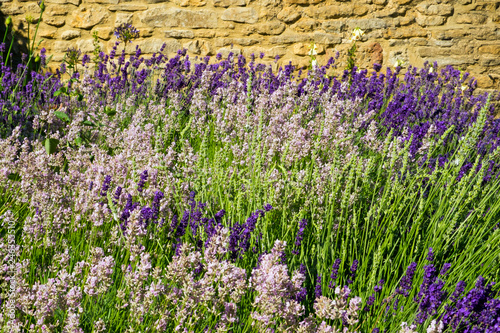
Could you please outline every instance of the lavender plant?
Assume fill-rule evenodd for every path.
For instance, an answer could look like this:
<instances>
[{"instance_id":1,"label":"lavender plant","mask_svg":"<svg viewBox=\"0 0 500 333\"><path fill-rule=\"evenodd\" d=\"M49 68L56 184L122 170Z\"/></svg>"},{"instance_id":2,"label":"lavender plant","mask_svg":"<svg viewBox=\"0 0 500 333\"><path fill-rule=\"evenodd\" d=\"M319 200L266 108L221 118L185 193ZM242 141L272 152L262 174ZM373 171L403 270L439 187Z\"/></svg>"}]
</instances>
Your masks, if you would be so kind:
<instances>
[{"instance_id":1,"label":"lavender plant","mask_svg":"<svg viewBox=\"0 0 500 333\"><path fill-rule=\"evenodd\" d=\"M0 258L7 260L6 224L16 219L16 275L2 271L2 281L17 281L16 320L5 317L6 305L2 301L0 323L3 331L112 331L327 332L495 332L500 317L498 287L500 257L498 223L500 204L497 194L499 187L498 125L488 96L473 96L475 84L449 66L439 73L435 67L411 68L402 79L389 69L385 73L361 71L339 77L325 76L333 60L301 80L293 80L293 66L282 67L276 75L264 65L231 56L211 66L207 57L193 67L184 49L170 60L161 53L145 60L139 50L126 62L124 53L115 60L117 43L109 55L100 54L101 64L91 73L86 56L82 60L83 73L74 72L70 84L54 77L58 90L49 90L47 98L60 103L58 108L33 114L33 134L23 137L19 125L0 144L2 178ZM46 141L57 140L57 150L47 149ZM7 299L3 284L0 299Z\"/></svg>"}]
</instances>

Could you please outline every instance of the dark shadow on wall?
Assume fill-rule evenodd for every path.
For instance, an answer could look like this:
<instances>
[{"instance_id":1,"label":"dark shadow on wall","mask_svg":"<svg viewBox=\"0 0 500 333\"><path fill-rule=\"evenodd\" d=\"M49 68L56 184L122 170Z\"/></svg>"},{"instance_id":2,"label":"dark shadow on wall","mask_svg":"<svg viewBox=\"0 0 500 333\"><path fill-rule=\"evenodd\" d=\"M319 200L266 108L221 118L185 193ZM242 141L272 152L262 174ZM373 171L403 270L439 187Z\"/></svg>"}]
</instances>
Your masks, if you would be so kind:
<instances>
[{"instance_id":1,"label":"dark shadow on wall","mask_svg":"<svg viewBox=\"0 0 500 333\"><path fill-rule=\"evenodd\" d=\"M27 29L27 23L16 19L17 20L12 20L12 22L8 28L7 34L5 40L5 50L3 53L3 61L5 61L9 49L13 39L13 43L7 65L9 65L15 70L18 65L22 63L22 55L23 53L27 55L29 52L28 39L20 34L19 32ZM9 15L5 14L2 8L4 3L0 3L0 44L4 39L5 33L7 29L6 20ZM14 35L12 35L12 31L14 28Z\"/></svg>"}]
</instances>

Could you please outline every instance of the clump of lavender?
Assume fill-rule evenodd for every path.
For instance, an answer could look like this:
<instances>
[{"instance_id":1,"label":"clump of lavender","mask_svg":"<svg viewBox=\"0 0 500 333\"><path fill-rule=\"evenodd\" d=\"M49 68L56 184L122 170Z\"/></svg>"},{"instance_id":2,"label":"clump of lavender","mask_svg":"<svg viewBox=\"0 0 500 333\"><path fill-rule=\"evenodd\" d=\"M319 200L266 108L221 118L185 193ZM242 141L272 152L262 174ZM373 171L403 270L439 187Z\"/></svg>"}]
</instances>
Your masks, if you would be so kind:
<instances>
[{"instance_id":1,"label":"clump of lavender","mask_svg":"<svg viewBox=\"0 0 500 333\"><path fill-rule=\"evenodd\" d=\"M139 191L137 192L142 192L145 184L147 180L148 176L148 174L147 170L144 170L142 174L141 173L140 178L137 189Z\"/></svg>"},{"instance_id":2,"label":"clump of lavender","mask_svg":"<svg viewBox=\"0 0 500 333\"><path fill-rule=\"evenodd\" d=\"M124 43L132 42L132 40L138 38L139 36L139 31L134 27L130 24L122 23L119 27L115 28L114 34L118 40L122 41Z\"/></svg>"}]
</instances>

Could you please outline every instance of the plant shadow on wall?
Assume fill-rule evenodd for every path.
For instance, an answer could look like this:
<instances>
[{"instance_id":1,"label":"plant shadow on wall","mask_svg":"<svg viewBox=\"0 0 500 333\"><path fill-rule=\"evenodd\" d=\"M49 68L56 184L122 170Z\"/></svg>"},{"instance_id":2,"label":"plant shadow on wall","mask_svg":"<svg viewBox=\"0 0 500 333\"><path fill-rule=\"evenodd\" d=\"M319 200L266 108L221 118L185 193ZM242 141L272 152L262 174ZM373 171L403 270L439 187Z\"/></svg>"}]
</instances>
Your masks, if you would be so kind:
<instances>
[{"instance_id":1,"label":"plant shadow on wall","mask_svg":"<svg viewBox=\"0 0 500 333\"><path fill-rule=\"evenodd\" d=\"M26 31L27 27L27 23L22 21L14 22L9 15L5 14L3 8L5 3L0 3L0 38L5 44L5 50L3 50L4 59L4 65L10 46L12 45L10 52L11 54L8 59L7 65L10 65L14 70L20 64L22 64L22 54L29 54L29 41L27 37L21 35L20 31Z\"/></svg>"}]
</instances>

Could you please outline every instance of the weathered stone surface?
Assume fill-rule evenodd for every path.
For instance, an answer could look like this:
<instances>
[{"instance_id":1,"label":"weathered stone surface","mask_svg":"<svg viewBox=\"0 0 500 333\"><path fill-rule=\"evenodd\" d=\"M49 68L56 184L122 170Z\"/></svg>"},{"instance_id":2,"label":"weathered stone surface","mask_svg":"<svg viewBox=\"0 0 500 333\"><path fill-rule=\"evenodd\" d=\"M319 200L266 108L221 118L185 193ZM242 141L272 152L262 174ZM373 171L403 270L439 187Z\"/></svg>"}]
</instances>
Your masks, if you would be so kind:
<instances>
[{"instance_id":1,"label":"weathered stone surface","mask_svg":"<svg viewBox=\"0 0 500 333\"><path fill-rule=\"evenodd\" d=\"M488 16L478 13L462 13L457 16L456 21L457 23L462 24L472 24L476 25L478 24L482 24L486 21L487 17Z\"/></svg>"},{"instance_id":2,"label":"weathered stone surface","mask_svg":"<svg viewBox=\"0 0 500 333\"><path fill-rule=\"evenodd\" d=\"M217 55L219 53L221 54L223 59L227 59L230 53L232 52L234 56L237 56L241 54L241 49L237 48L221 48L216 51Z\"/></svg>"},{"instance_id":3,"label":"weathered stone surface","mask_svg":"<svg viewBox=\"0 0 500 333\"><path fill-rule=\"evenodd\" d=\"M182 48L180 42L176 40L167 40L156 38L151 38L144 40L138 41L133 44L128 44L126 48L126 52L130 54L135 53L135 45L138 45L142 52L142 53L147 54L158 53L165 42L166 46L163 52L165 54L171 54L175 53Z\"/></svg>"},{"instance_id":4,"label":"weathered stone surface","mask_svg":"<svg viewBox=\"0 0 500 333\"><path fill-rule=\"evenodd\" d=\"M252 8L243 8L237 7L235 8L229 8L224 11L221 16L221 19L225 21L230 21L242 23L248 23L253 24L258 21L258 14L256 10Z\"/></svg>"},{"instance_id":5,"label":"weathered stone surface","mask_svg":"<svg viewBox=\"0 0 500 333\"><path fill-rule=\"evenodd\" d=\"M200 38L211 38L215 37L215 32L211 30L206 31L200 30L196 31L194 31L194 33L195 37Z\"/></svg>"},{"instance_id":6,"label":"weathered stone surface","mask_svg":"<svg viewBox=\"0 0 500 333\"><path fill-rule=\"evenodd\" d=\"M376 63L379 64L383 64L383 51L382 46L378 43L373 43L369 46L369 50L371 61L372 64Z\"/></svg>"},{"instance_id":7,"label":"weathered stone surface","mask_svg":"<svg viewBox=\"0 0 500 333\"><path fill-rule=\"evenodd\" d=\"M315 30L316 30L319 25L319 22L315 20L309 19L304 19L306 20L301 20L296 23L292 28L296 31L301 32L311 32Z\"/></svg>"},{"instance_id":8,"label":"weathered stone surface","mask_svg":"<svg viewBox=\"0 0 500 333\"><path fill-rule=\"evenodd\" d=\"M207 0L174 0L174 3L179 6L184 7L189 7L187 6L195 7L199 7L204 6L207 4Z\"/></svg>"},{"instance_id":9,"label":"weathered stone surface","mask_svg":"<svg viewBox=\"0 0 500 333\"><path fill-rule=\"evenodd\" d=\"M76 6L80 5L81 1L79 0L45 0L44 3L47 4L71 4Z\"/></svg>"},{"instance_id":10,"label":"weathered stone surface","mask_svg":"<svg viewBox=\"0 0 500 333\"><path fill-rule=\"evenodd\" d=\"M323 44L329 46L337 44L340 44L342 41L341 37L337 35L327 33L315 32L313 36L314 36L314 42L316 43Z\"/></svg>"},{"instance_id":11,"label":"weathered stone surface","mask_svg":"<svg viewBox=\"0 0 500 333\"><path fill-rule=\"evenodd\" d=\"M453 13L454 8L452 4L436 4L429 1L425 1L416 6L416 10L425 15L451 16Z\"/></svg>"},{"instance_id":12,"label":"weathered stone surface","mask_svg":"<svg viewBox=\"0 0 500 333\"><path fill-rule=\"evenodd\" d=\"M71 42L67 41L55 41L53 44L53 49L58 52L64 54L68 48L69 48L75 45Z\"/></svg>"},{"instance_id":13,"label":"weathered stone surface","mask_svg":"<svg viewBox=\"0 0 500 333\"><path fill-rule=\"evenodd\" d=\"M113 29L108 27L97 27L92 30L92 34L95 31L97 31L98 38L105 40L109 40L113 34Z\"/></svg>"},{"instance_id":14,"label":"weathered stone surface","mask_svg":"<svg viewBox=\"0 0 500 333\"><path fill-rule=\"evenodd\" d=\"M204 42L202 41L197 40L193 40L183 44L183 48L185 48L190 52L194 54L200 55L202 52L202 50Z\"/></svg>"},{"instance_id":15,"label":"weathered stone surface","mask_svg":"<svg viewBox=\"0 0 500 333\"><path fill-rule=\"evenodd\" d=\"M81 31L79 30L66 30L61 34L61 38L64 40L70 40L72 39L81 37Z\"/></svg>"},{"instance_id":16,"label":"weathered stone surface","mask_svg":"<svg viewBox=\"0 0 500 333\"><path fill-rule=\"evenodd\" d=\"M4 15L16 15L21 14L25 12L23 7L16 4L17 5L3 5L0 7L1 11Z\"/></svg>"},{"instance_id":17,"label":"weathered stone surface","mask_svg":"<svg viewBox=\"0 0 500 333\"><path fill-rule=\"evenodd\" d=\"M260 54L264 52L264 58L268 58L275 59L276 56L282 57L286 54L287 54L288 49L284 47L279 46L277 47L269 48L255 47L244 49L243 54L245 57L249 57L253 52L256 58L260 58Z\"/></svg>"},{"instance_id":18,"label":"weathered stone surface","mask_svg":"<svg viewBox=\"0 0 500 333\"><path fill-rule=\"evenodd\" d=\"M476 61L471 56L453 57L449 56L451 57L435 58L427 58L426 60L430 62L430 63L437 62L439 67L440 66L445 66L449 65L456 66L472 64Z\"/></svg>"},{"instance_id":19,"label":"weathered stone surface","mask_svg":"<svg viewBox=\"0 0 500 333\"><path fill-rule=\"evenodd\" d=\"M216 13L206 10L198 10L196 11L176 9L164 7L156 7L143 12L140 14L140 18L143 23L152 27L172 27L195 28L217 28L217 17Z\"/></svg>"},{"instance_id":20,"label":"weathered stone surface","mask_svg":"<svg viewBox=\"0 0 500 333\"><path fill-rule=\"evenodd\" d=\"M117 4L121 1L119 0L85 0L85 3L89 3L104 4Z\"/></svg>"},{"instance_id":21,"label":"weathered stone surface","mask_svg":"<svg viewBox=\"0 0 500 333\"><path fill-rule=\"evenodd\" d=\"M259 40L247 38L221 38L215 41L215 46L217 47L221 47L235 44L239 45L248 46L254 45L260 42Z\"/></svg>"},{"instance_id":22,"label":"weathered stone surface","mask_svg":"<svg viewBox=\"0 0 500 333\"><path fill-rule=\"evenodd\" d=\"M294 7L286 7L277 14L277 18L281 21L285 22L286 23L292 23L299 19L301 17L301 13Z\"/></svg>"},{"instance_id":23,"label":"weathered stone surface","mask_svg":"<svg viewBox=\"0 0 500 333\"><path fill-rule=\"evenodd\" d=\"M420 28L412 26L408 27L400 28L397 29L393 28L389 28L387 32L387 35L391 38L397 38L395 39L401 38L422 37L426 37L428 33L425 29Z\"/></svg>"},{"instance_id":24,"label":"weathered stone surface","mask_svg":"<svg viewBox=\"0 0 500 333\"><path fill-rule=\"evenodd\" d=\"M123 24L132 24L133 14L125 13L118 13L116 14L115 23L115 27L117 27Z\"/></svg>"},{"instance_id":25,"label":"weathered stone surface","mask_svg":"<svg viewBox=\"0 0 500 333\"><path fill-rule=\"evenodd\" d=\"M324 0L285 0L285 3L290 4L294 4L309 5L316 4L326 1Z\"/></svg>"},{"instance_id":26,"label":"weathered stone surface","mask_svg":"<svg viewBox=\"0 0 500 333\"><path fill-rule=\"evenodd\" d=\"M303 43L299 43L294 45L292 50L295 55L299 55L304 56L309 55L309 53L311 49L311 44ZM325 49L322 45L318 44L316 44L316 50L317 54L323 54L325 53Z\"/></svg>"},{"instance_id":27,"label":"weathered stone surface","mask_svg":"<svg viewBox=\"0 0 500 333\"><path fill-rule=\"evenodd\" d=\"M436 39L447 40L462 38L469 35L470 33L469 31L462 29L445 29L447 30L439 31L435 32L434 35Z\"/></svg>"},{"instance_id":28,"label":"weathered stone surface","mask_svg":"<svg viewBox=\"0 0 500 333\"><path fill-rule=\"evenodd\" d=\"M423 27L432 26L438 26L442 25L446 22L446 18L442 16L428 16L417 13L415 20L419 25Z\"/></svg>"},{"instance_id":29,"label":"weathered stone surface","mask_svg":"<svg viewBox=\"0 0 500 333\"><path fill-rule=\"evenodd\" d=\"M49 26L40 26L38 32L38 36L42 37L40 38L54 39L56 35L57 31L58 30Z\"/></svg>"},{"instance_id":30,"label":"weathered stone surface","mask_svg":"<svg viewBox=\"0 0 500 333\"><path fill-rule=\"evenodd\" d=\"M194 32L189 30L167 30L163 33L165 33L165 37L178 38L187 38L191 39L194 38Z\"/></svg>"},{"instance_id":31,"label":"weathered stone surface","mask_svg":"<svg viewBox=\"0 0 500 333\"><path fill-rule=\"evenodd\" d=\"M347 26L349 30L351 30L358 27L362 30L366 32L376 29L385 29L387 28L387 24L385 20L377 18L372 18L370 19L350 19L346 21Z\"/></svg>"},{"instance_id":32,"label":"weathered stone surface","mask_svg":"<svg viewBox=\"0 0 500 333\"><path fill-rule=\"evenodd\" d=\"M288 44L302 42L306 42L311 40L311 34L283 34L283 35L271 37L269 41L270 41L271 44Z\"/></svg>"},{"instance_id":33,"label":"weathered stone surface","mask_svg":"<svg viewBox=\"0 0 500 333\"><path fill-rule=\"evenodd\" d=\"M327 32L337 32L337 33L341 31L345 25L344 22L340 21L328 20L329 21L324 21L322 24L322 29L326 31Z\"/></svg>"},{"instance_id":34,"label":"weathered stone surface","mask_svg":"<svg viewBox=\"0 0 500 333\"><path fill-rule=\"evenodd\" d=\"M113 11L128 11L133 12L147 10L148 8L148 6L140 4L118 4L116 5L112 5L108 7L108 10Z\"/></svg>"},{"instance_id":35,"label":"weathered stone surface","mask_svg":"<svg viewBox=\"0 0 500 333\"><path fill-rule=\"evenodd\" d=\"M484 46L480 46L478 50L480 54L491 54L500 55L500 45L482 45Z\"/></svg>"},{"instance_id":36,"label":"weathered stone surface","mask_svg":"<svg viewBox=\"0 0 500 333\"><path fill-rule=\"evenodd\" d=\"M281 22L277 21L272 21L268 22L262 23L254 27L258 34L265 35L278 35L282 33L285 29L286 25Z\"/></svg>"},{"instance_id":37,"label":"weathered stone surface","mask_svg":"<svg viewBox=\"0 0 500 333\"><path fill-rule=\"evenodd\" d=\"M364 6L359 6L348 4L341 4L339 5L334 5L319 7L311 7L308 13L308 16L313 17L319 19L335 19L347 17L355 15L360 16L365 15L369 10Z\"/></svg>"},{"instance_id":38,"label":"weathered stone surface","mask_svg":"<svg viewBox=\"0 0 500 333\"><path fill-rule=\"evenodd\" d=\"M90 53L94 51L93 39L78 39L76 43L77 48L79 48L82 52L83 53Z\"/></svg>"},{"instance_id":39,"label":"weathered stone surface","mask_svg":"<svg viewBox=\"0 0 500 333\"><path fill-rule=\"evenodd\" d=\"M104 23L108 19L109 15L107 12L100 7L92 6L86 7L81 7L73 13L71 25L73 28L89 29L99 24Z\"/></svg>"},{"instance_id":40,"label":"weathered stone surface","mask_svg":"<svg viewBox=\"0 0 500 333\"><path fill-rule=\"evenodd\" d=\"M40 7L35 3L27 3L24 8L27 13L34 14L39 14L41 11Z\"/></svg>"},{"instance_id":41,"label":"weathered stone surface","mask_svg":"<svg viewBox=\"0 0 500 333\"><path fill-rule=\"evenodd\" d=\"M490 57L482 56L484 57L480 57L479 64L479 65L484 67L495 66L499 66L500 64L500 57L494 56L495 57L491 56Z\"/></svg>"},{"instance_id":42,"label":"weathered stone surface","mask_svg":"<svg viewBox=\"0 0 500 333\"><path fill-rule=\"evenodd\" d=\"M474 77L477 81L477 83L478 87L485 88L493 88L494 86L494 81L491 75L475 75Z\"/></svg>"},{"instance_id":43,"label":"weathered stone surface","mask_svg":"<svg viewBox=\"0 0 500 333\"><path fill-rule=\"evenodd\" d=\"M64 18L56 17L49 17L45 18L42 18L43 22L44 22L49 25L57 27L60 27L64 25L65 24L65 20Z\"/></svg>"},{"instance_id":44,"label":"weathered stone surface","mask_svg":"<svg viewBox=\"0 0 500 333\"><path fill-rule=\"evenodd\" d=\"M230 6L245 6L246 4L245 0L213 0L213 5L216 7L222 7L226 8Z\"/></svg>"},{"instance_id":45,"label":"weathered stone surface","mask_svg":"<svg viewBox=\"0 0 500 333\"><path fill-rule=\"evenodd\" d=\"M47 7L47 15L54 16L62 16L67 14L69 9L64 6L58 5L50 5L48 6Z\"/></svg>"}]
</instances>

